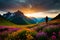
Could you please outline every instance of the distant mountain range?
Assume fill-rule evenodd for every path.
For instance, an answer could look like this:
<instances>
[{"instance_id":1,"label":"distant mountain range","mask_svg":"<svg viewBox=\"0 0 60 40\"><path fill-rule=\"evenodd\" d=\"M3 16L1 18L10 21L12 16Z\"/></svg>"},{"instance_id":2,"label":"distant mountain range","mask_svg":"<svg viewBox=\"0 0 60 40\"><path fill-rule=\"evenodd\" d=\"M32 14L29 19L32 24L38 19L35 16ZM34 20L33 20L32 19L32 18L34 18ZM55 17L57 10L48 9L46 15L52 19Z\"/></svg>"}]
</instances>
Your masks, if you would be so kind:
<instances>
[{"instance_id":1,"label":"distant mountain range","mask_svg":"<svg viewBox=\"0 0 60 40\"><path fill-rule=\"evenodd\" d=\"M15 24L21 25L30 24L37 24L35 23L45 22L45 18L37 18L31 17L29 18L22 13L22 12L18 10L18 11L13 13L9 12L3 15L4 22L5 20L9 20L7 21L11 22ZM52 18L49 18L50 21ZM0 21L1 21L1 20L0 19Z\"/></svg>"},{"instance_id":2,"label":"distant mountain range","mask_svg":"<svg viewBox=\"0 0 60 40\"><path fill-rule=\"evenodd\" d=\"M35 18L39 21L37 22L45 22L46 21L45 18ZM48 20L51 20L53 18L48 18Z\"/></svg>"},{"instance_id":3,"label":"distant mountain range","mask_svg":"<svg viewBox=\"0 0 60 40\"><path fill-rule=\"evenodd\" d=\"M1 15L0 16L0 25L12 25L16 24L21 25L30 24L34 24L42 22L45 22L45 18L41 18L29 17L29 18L22 13L22 12L18 10L18 11L13 13L9 12L5 14ZM48 20L53 20L60 19L60 14L59 14L54 18L48 18Z\"/></svg>"},{"instance_id":4,"label":"distant mountain range","mask_svg":"<svg viewBox=\"0 0 60 40\"><path fill-rule=\"evenodd\" d=\"M33 24L41 22L44 22L45 20L45 18L35 18L33 17L29 18L25 16L22 12L18 10L17 12L11 13L9 12L3 15L4 18L16 24ZM51 18L48 19L51 20Z\"/></svg>"},{"instance_id":5,"label":"distant mountain range","mask_svg":"<svg viewBox=\"0 0 60 40\"><path fill-rule=\"evenodd\" d=\"M45 18L36 18L32 17L31 19L35 21L37 22L35 23L38 23L45 22ZM48 20L51 20L53 18L48 18Z\"/></svg>"},{"instance_id":6,"label":"distant mountain range","mask_svg":"<svg viewBox=\"0 0 60 40\"><path fill-rule=\"evenodd\" d=\"M3 17L12 22L16 24L20 24L18 25L23 24L32 24L37 23L35 21L25 16L22 12L18 10L17 12L11 13L9 12L3 15Z\"/></svg>"}]
</instances>

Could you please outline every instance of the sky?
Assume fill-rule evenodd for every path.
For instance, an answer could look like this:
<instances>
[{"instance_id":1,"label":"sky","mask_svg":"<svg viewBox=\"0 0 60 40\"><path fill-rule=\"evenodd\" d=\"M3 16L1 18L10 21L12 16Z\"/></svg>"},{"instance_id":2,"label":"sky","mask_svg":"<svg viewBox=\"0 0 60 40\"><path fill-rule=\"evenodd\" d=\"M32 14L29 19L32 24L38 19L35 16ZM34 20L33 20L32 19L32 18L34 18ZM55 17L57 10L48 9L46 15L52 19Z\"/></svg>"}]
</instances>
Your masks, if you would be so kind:
<instances>
[{"instance_id":1,"label":"sky","mask_svg":"<svg viewBox=\"0 0 60 40\"><path fill-rule=\"evenodd\" d=\"M10 12L14 12L18 10L22 11L25 15L30 15L31 16L31 14L34 16L35 14L42 14L40 15L41 18L41 15L43 16L46 16L47 15L51 17L52 16L52 17L55 17L56 15L59 14L59 11L60 11L60 0L0 0L0 14L2 14L8 12L9 10ZM46 15L43 15L43 14L46 14ZM41 13L42 11L43 13ZM54 15L52 16L52 14ZM34 14L34 13L36 13ZM28 13L28 14L27 13ZM49 14L49 15L48 15ZM37 16L36 17L37 17Z\"/></svg>"}]
</instances>

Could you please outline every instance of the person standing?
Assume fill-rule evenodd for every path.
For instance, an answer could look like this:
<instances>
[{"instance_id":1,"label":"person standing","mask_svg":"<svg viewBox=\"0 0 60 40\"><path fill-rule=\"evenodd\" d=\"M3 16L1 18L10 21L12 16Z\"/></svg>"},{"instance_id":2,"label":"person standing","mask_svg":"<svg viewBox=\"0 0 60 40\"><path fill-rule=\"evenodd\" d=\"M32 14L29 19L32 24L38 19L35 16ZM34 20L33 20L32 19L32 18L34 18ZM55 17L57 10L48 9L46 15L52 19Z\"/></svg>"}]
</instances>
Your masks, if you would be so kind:
<instances>
[{"instance_id":1,"label":"person standing","mask_svg":"<svg viewBox=\"0 0 60 40\"><path fill-rule=\"evenodd\" d=\"M48 16L46 16L46 20L45 18L46 21L46 24L48 24Z\"/></svg>"}]
</instances>

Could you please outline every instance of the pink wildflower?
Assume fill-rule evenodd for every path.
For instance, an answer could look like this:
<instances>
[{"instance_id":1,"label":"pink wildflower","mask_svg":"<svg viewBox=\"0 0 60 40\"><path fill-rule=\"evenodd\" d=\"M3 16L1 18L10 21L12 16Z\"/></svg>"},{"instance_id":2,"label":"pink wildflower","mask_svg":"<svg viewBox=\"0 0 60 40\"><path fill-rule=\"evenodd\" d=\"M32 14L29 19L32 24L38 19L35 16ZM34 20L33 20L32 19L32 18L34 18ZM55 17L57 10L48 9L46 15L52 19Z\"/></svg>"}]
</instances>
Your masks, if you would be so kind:
<instances>
[{"instance_id":1,"label":"pink wildflower","mask_svg":"<svg viewBox=\"0 0 60 40\"><path fill-rule=\"evenodd\" d=\"M53 34L51 38L53 39L51 40L56 40L56 36L54 35Z\"/></svg>"}]
</instances>

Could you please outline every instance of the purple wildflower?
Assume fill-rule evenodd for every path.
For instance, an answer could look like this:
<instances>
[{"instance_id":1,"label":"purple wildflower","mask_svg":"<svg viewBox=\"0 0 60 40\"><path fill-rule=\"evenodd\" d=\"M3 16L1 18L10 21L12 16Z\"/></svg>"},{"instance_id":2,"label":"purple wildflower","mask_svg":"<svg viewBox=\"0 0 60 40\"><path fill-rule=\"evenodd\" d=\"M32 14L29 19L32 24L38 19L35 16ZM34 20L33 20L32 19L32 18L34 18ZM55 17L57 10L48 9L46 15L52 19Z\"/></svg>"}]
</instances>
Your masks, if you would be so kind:
<instances>
[{"instance_id":1,"label":"purple wildflower","mask_svg":"<svg viewBox=\"0 0 60 40\"><path fill-rule=\"evenodd\" d=\"M37 33L36 37L39 38L37 37L43 36L47 37L47 34L44 32L39 32L40 33Z\"/></svg>"},{"instance_id":2,"label":"purple wildflower","mask_svg":"<svg viewBox=\"0 0 60 40\"><path fill-rule=\"evenodd\" d=\"M9 28L9 31L15 31L19 30L19 28Z\"/></svg>"},{"instance_id":3,"label":"purple wildflower","mask_svg":"<svg viewBox=\"0 0 60 40\"><path fill-rule=\"evenodd\" d=\"M51 40L56 40L56 36L54 35L53 34L51 38L53 39Z\"/></svg>"}]
</instances>

